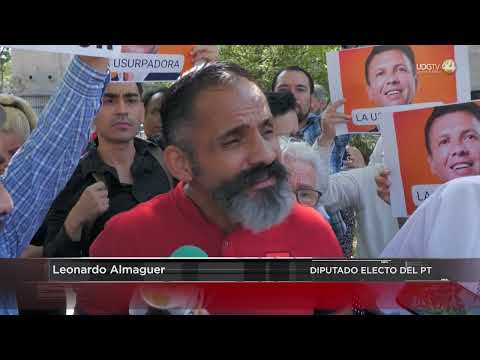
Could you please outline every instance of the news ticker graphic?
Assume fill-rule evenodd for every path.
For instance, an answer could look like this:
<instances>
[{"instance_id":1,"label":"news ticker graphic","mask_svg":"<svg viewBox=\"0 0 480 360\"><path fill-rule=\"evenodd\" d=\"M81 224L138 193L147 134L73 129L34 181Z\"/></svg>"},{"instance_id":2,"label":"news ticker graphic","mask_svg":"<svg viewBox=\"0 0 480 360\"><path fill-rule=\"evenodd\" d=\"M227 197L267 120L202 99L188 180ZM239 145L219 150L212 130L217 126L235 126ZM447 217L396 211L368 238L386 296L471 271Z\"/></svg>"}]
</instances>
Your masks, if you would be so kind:
<instances>
[{"instance_id":1,"label":"news ticker graphic","mask_svg":"<svg viewBox=\"0 0 480 360\"><path fill-rule=\"evenodd\" d=\"M379 281L480 281L480 260L455 260L423 259L408 260L404 259L386 260L356 260L294 259L269 259L247 258L243 259L205 258L190 259L168 258L145 258L139 259L125 258L121 259L109 258L91 259L48 259L48 281L65 282L172 282L328 282Z\"/></svg>"},{"instance_id":2,"label":"news ticker graphic","mask_svg":"<svg viewBox=\"0 0 480 360\"><path fill-rule=\"evenodd\" d=\"M353 260L294 258L144 258L56 258L44 259L0 259L0 284L13 284L21 282L89 282L93 281L104 282L259 282L354 282L361 281L384 282L423 281L441 281L478 282L480 278L480 259L395 259Z\"/></svg>"},{"instance_id":3,"label":"news ticker graphic","mask_svg":"<svg viewBox=\"0 0 480 360\"><path fill-rule=\"evenodd\" d=\"M208 303L209 312L216 314L297 314L299 309L304 309L306 314L315 309L340 309L359 300L364 309L413 309L420 314L423 310L454 309L480 309L480 259L454 260L420 259L373 260L306 259L216 258L90 258L60 259L0 259L0 291L13 290L27 295L27 308L36 309L46 304L58 304L58 293L63 297L66 289L83 290L82 296L92 297L110 303L126 296L129 304L129 296L139 289L148 289L164 296L179 293L201 293ZM74 275L75 271L85 273Z\"/></svg>"}]
</instances>

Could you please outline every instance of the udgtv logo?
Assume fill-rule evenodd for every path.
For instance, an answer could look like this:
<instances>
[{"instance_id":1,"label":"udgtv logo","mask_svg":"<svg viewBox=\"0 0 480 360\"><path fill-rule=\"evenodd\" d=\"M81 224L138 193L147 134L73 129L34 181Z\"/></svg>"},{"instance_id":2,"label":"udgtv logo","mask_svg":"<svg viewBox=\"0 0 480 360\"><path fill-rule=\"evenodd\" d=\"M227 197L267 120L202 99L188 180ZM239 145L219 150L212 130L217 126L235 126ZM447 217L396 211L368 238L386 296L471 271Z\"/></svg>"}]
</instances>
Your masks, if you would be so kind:
<instances>
[{"instance_id":1,"label":"udgtv logo","mask_svg":"<svg viewBox=\"0 0 480 360\"><path fill-rule=\"evenodd\" d=\"M417 72L420 73L439 73L443 72L449 74L453 74L456 70L456 65L454 60L452 59L445 59L442 64L424 63L417 64Z\"/></svg>"}]
</instances>

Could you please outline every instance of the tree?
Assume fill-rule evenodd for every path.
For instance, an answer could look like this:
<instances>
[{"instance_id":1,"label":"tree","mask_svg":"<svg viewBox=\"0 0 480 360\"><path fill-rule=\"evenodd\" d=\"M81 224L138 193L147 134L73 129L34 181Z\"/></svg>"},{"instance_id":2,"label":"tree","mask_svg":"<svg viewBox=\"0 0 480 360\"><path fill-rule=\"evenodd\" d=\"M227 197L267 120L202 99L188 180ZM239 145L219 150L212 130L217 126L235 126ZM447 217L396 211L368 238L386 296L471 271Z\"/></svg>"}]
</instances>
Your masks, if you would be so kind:
<instances>
[{"instance_id":1,"label":"tree","mask_svg":"<svg viewBox=\"0 0 480 360\"><path fill-rule=\"evenodd\" d=\"M9 48L2 46L0 46L0 93L4 92L5 83L9 84L10 83L11 75L11 53Z\"/></svg>"},{"instance_id":2,"label":"tree","mask_svg":"<svg viewBox=\"0 0 480 360\"><path fill-rule=\"evenodd\" d=\"M328 90L328 83L326 59L326 53L330 51L335 51L339 49L340 45L220 45L220 57L222 61L227 61L236 63L250 71L257 80L264 90L270 90L272 80L274 76L280 68L293 65L299 66L310 72L315 82L322 85Z\"/></svg>"},{"instance_id":3,"label":"tree","mask_svg":"<svg viewBox=\"0 0 480 360\"><path fill-rule=\"evenodd\" d=\"M379 136L378 134L356 134L352 136L350 141L350 145L354 146L359 149L363 156L366 163L368 164L371 155L374 149Z\"/></svg>"},{"instance_id":4,"label":"tree","mask_svg":"<svg viewBox=\"0 0 480 360\"><path fill-rule=\"evenodd\" d=\"M322 85L328 90L328 83L326 59L326 53L330 51L335 51L339 49L340 45L219 45L220 53L220 60L230 62L236 63L249 70L265 91L269 90L274 76L280 68L293 65L299 66L310 72L315 82ZM145 86L149 88L155 88L161 85L158 83L152 83Z\"/></svg>"},{"instance_id":5,"label":"tree","mask_svg":"<svg viewBox=\"0 0 480 360\"><path fill-rule=\"evenodd\" d=\"M220 57L222 61L230 61L238 64L250 71L260 84L264 90L270 90L273 78L280 68L292 65L296 65L301 67L310 72L315 82L322 85L328 90L328 80L326 60L326 53L332 51L339 51L340 45L220 45ZM378 135L368 134L354 135L350 143L361 151L367 163L378 139Z\"/></svg>"}]
</instances>

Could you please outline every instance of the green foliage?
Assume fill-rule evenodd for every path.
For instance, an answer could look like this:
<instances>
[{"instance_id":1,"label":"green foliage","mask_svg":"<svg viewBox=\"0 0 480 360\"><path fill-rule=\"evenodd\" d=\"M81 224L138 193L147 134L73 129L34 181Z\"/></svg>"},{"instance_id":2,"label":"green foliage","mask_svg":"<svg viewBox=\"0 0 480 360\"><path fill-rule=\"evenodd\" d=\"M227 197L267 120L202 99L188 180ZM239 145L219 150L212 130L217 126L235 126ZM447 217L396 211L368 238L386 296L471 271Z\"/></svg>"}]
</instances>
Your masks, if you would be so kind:
<instances>
[{"instance_id":1,"label":"green foliage","mask_svg":"<svg viewBox=\"0 0 480 360\"><path fill-rule=\"evenodd\" d=\"M313 77L315 82L325 86L328 90L328 82L326 60L326 52L339 50L339 46L335 45L220 45L220 57L222 61L235 62L250 71L260 84L264 90L270 90L271 83L275 74L280 68L293 65L299 66L310 72Z\"/></svg>"},{"instance_id":2,"label":"green foliage","mask_svg":"<svg viewBox=\"0 0 480 360\"><path fill-rule=\"evenodd\" d=\"M356 134L352 136L349 144L359 149L363 156L367 165L369 160L370 156L374 149L379 136L378 134Z\"/></svg>"},{"instance_id":3,"label":"green foliage","mask_svg":"<svg viewBox=\"0 0 480 360\"><path fill-rule=\"evenodd\" d=\"M4 92L9 87L11 79L12 74L11 57L11 52L9 48L0 45L0 92Z\"/></svg>"}]
</instances>

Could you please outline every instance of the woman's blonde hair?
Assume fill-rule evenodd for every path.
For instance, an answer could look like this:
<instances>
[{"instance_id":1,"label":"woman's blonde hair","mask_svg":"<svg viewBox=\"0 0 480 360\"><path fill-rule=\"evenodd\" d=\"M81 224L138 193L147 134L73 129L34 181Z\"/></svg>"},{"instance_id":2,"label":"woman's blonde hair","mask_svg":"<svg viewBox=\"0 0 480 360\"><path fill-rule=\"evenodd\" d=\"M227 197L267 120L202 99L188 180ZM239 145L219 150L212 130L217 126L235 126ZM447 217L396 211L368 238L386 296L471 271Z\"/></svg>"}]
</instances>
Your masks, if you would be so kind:
<instances>
[{"instance_id":1,"label":"woman's blonde hair","mask_svg":"<svg viewBox=\"0 0 480 360\"><path fill-rule=\"evenodd\" d=\"M16 96L4 94L0 94L0 106L2 109L4 114L0 121L0 131L8 133L14 133L25 139L27 139L37 124L37 116L29 104L24 100Z\"/></svg>"}]
</instances>

